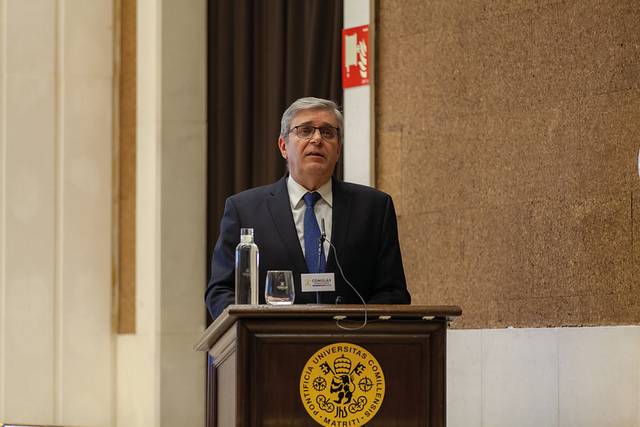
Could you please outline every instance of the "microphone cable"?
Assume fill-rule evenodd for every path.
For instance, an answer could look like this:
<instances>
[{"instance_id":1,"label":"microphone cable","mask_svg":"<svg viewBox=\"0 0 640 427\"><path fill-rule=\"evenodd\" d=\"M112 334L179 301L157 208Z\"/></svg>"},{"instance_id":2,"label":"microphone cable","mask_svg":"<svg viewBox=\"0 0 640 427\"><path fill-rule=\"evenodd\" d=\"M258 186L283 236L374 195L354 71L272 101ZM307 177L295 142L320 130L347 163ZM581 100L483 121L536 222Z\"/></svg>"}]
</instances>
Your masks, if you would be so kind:
<instances>
[{"instance_id":1,"label":"microphone cable","mask_svg":"<svg viewBox=\"0 0 640 427\"><path fill-rule=\"evenodd\" d=\"M321 258L323 255L322 251L323 247L323 242L325 239L324 231L323 231L319 240L318 251L317 249L318 254L316 267L316 271L320 271L320 268ZM320 304L321 303L320 292L316 290L316 304ZM322 225L324 228L324 218L322 218Z\"/></svg>"},{"instance_id":2,"label":"microphone cable","mask_svg":"<svg viewBox=\"0 0 640 427\"><path fill-rule=\"evenodd\" d=\"M362 303L364 311L364 320L362 324L356 327L349 327L341 325L340 323L342 319L337 317L336 321L336 326L341 329L349 331L354 331L362 329L367 325L368 317L368 312L367 305L364 299L354 286L350 282L346 277L341 266L339 262L337 251L335 247L329 239L327 239L325 229L325 222L323 217L321 221L322 229L322 233L320 238L321 244L325 241L328 243L333 250L337 265L341 275L343 279L355 293L358 296Z\"/></svg>"}]
</instances>

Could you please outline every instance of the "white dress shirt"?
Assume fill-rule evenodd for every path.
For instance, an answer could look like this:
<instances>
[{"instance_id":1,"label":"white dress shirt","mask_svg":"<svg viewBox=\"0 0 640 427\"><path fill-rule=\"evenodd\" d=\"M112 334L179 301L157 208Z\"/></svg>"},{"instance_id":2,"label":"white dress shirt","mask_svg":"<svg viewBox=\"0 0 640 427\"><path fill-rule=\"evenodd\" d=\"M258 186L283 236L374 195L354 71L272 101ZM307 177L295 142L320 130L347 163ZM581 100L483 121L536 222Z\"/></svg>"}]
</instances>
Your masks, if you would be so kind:
<instances>
[{"instance_id":1,"label":"white dress shirt","mask_svg":"<svg viewBox=\"0 0 640 427\"><path fill-rule=\"evenodd\" d=\"M305 253L304 234L304 218L306 207L303 197L309 190L298 183L289 175L287 182L287 186L292 213L303 254ZM319 193L321 197L314 205L314 211L322 234L322 221L324 218L325 234L327 240L331 241L332 225L332 181L331 179L315 191ZM325 258L328 258L330 245L326 240L323 245Z\"/></svg>"}]
</instances>

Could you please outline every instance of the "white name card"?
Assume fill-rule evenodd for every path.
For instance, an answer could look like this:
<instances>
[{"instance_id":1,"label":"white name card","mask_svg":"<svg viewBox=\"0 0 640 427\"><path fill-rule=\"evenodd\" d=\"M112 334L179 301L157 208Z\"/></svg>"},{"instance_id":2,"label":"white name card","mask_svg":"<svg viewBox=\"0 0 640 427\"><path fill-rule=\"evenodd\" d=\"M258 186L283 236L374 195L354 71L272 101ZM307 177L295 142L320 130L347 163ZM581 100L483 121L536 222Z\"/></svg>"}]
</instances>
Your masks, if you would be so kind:
<instances>
[{"instance_id":1,"label":"white name card","mask_svg":"<svg viewBox=\"0 0 640 427\"><path fill-rule=\"evenodd\" d=\"M301 284L302 292L322 292L335 291L335 273L315 273L313 274L301 274Z\"/></svg>"}]
</instances>

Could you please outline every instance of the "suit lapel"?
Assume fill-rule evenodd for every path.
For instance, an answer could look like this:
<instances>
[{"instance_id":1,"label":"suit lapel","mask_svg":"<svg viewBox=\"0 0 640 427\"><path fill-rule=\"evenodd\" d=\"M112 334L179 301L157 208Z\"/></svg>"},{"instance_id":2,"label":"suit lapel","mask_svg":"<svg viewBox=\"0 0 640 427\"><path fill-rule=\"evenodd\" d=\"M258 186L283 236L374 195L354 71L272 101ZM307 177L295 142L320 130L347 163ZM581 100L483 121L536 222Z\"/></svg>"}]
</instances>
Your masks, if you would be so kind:
<instances>
[{"instance_id":1,"label":"suit lapel","mask_svg":"<svg viewBox=\"0 0 640 427\"><path fill-rule=\"evenodd\" d=\"M343 259L344 255L342 248L344 248L345 240L347 236L350 217L350 213L351 195L340 181L334 179L332 187L333 198L332 217L332 231L331 239L333 244L340 259ZM334 255L329 257L327 265L327 271L336 271L336 264L335 260L336 252Z\"/></svg>"},{"instance_id":2,"label":"suit lapel","mask_svg":"<svg viewBox=\"0 0 640 427\"><path fill-rule=\"evenodd\" d=\"M297 233L291 210L289 197L286 182L286 175L276 184L275 189L268 201L268 207L273 221L280 237L287 252L289 258L297 270L301 272L307 272L307 267Z\"/></svg>"}]
</instances>

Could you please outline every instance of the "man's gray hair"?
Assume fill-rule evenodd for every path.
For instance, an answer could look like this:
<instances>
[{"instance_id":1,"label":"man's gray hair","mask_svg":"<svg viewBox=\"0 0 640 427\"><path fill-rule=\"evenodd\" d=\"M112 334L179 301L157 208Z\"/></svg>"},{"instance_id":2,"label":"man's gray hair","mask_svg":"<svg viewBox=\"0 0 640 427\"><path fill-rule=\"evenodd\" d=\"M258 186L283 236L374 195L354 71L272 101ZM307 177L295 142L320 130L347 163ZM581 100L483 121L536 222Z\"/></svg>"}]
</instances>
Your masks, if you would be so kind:
<instances>
[{"instance_id":1,"label":"man's gray hair","mask_svg":"<svg viewBox=\"0 0 640 427\"><path fill-rule=\"evenodd\" d=\"M343 134L343 117L336 104L332 101L324 99L312 97L306 97L304 98L300 98L291 104L284 112L281 121L281 127L280 136L287 139L290 128L291 121L298 112L305 110L324 110L332 112L335 116L337 121L340 135L340 139L342 142Z\"/></svg>"}]
</instances>

